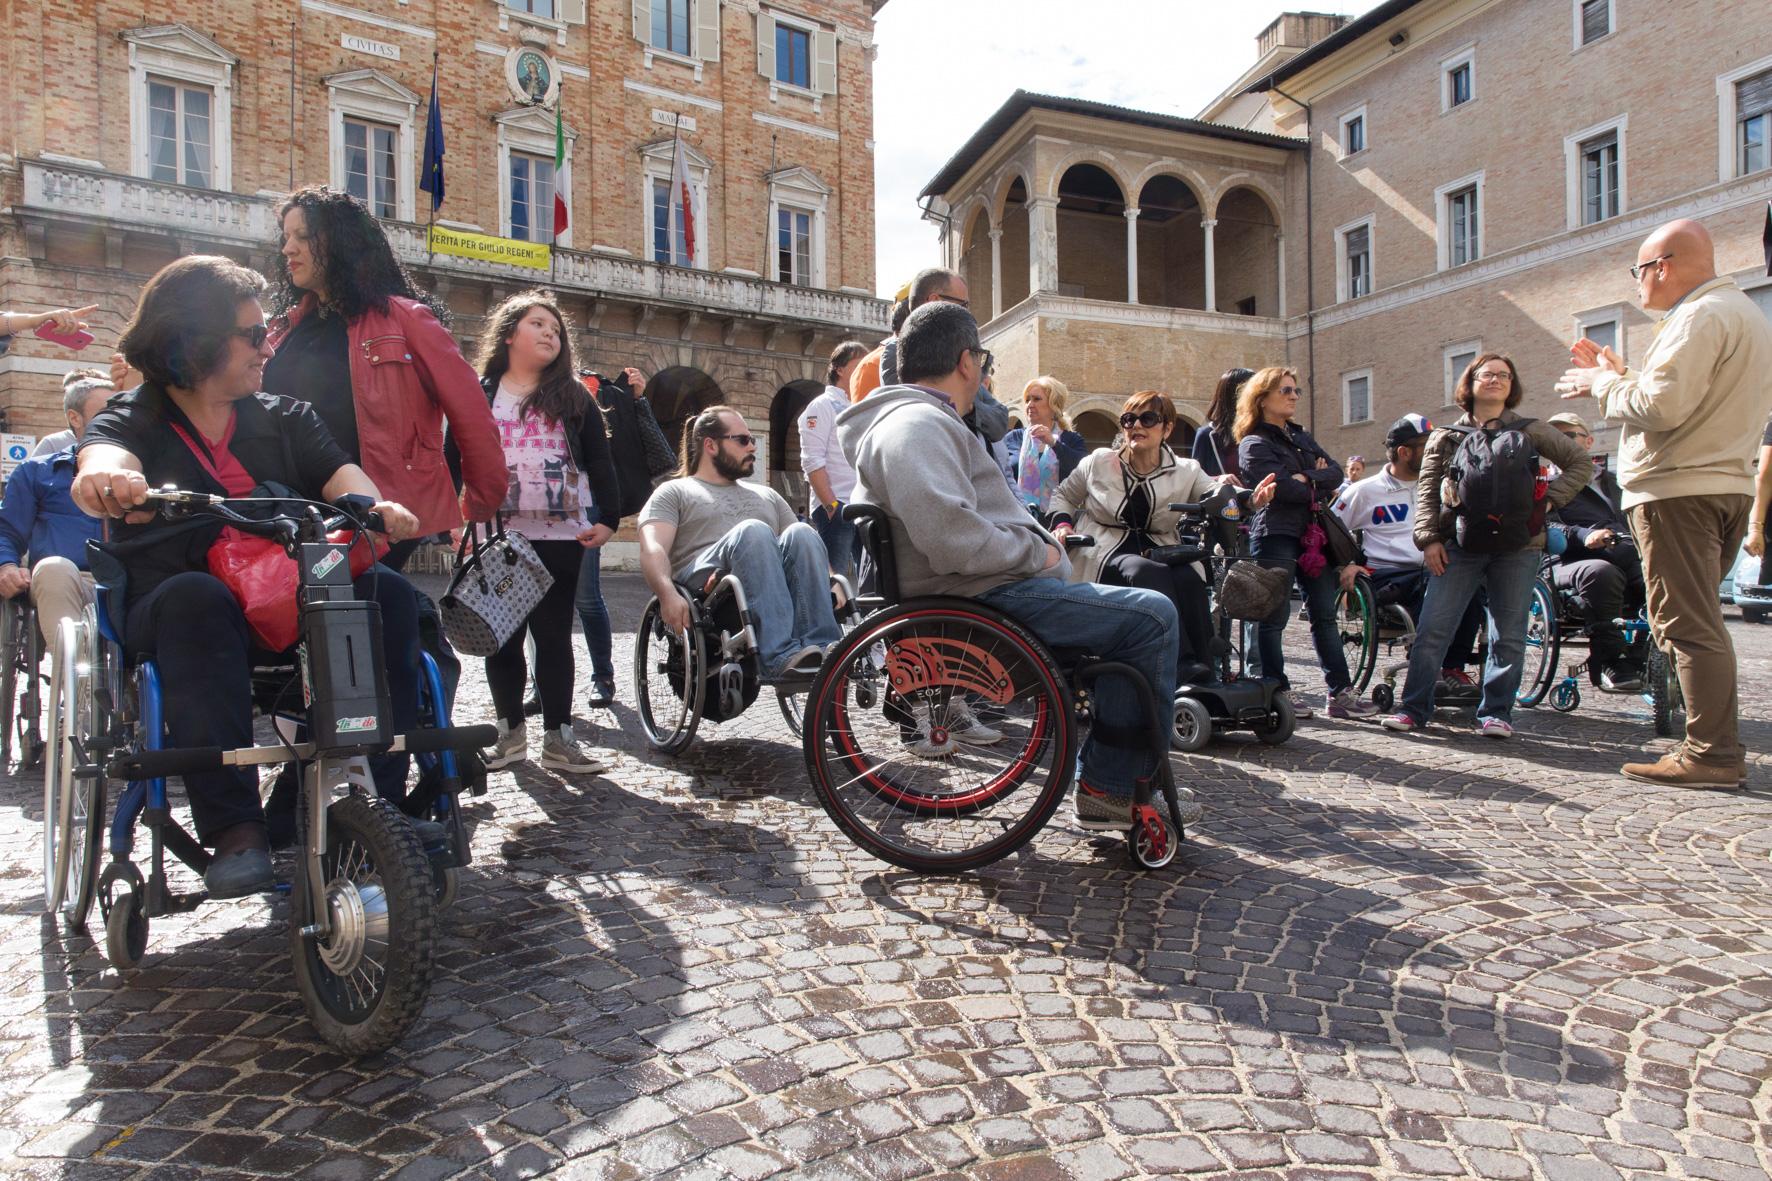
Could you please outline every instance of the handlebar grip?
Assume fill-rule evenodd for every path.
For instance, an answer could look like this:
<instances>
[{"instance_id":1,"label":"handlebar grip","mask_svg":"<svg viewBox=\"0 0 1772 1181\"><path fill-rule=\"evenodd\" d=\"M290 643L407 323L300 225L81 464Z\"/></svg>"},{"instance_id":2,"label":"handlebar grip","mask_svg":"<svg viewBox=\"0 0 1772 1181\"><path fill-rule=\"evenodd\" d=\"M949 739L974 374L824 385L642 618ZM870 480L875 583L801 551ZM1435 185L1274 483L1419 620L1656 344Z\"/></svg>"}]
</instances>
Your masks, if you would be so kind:
<instances>
[{"instance_id":1,"label":"handlebar grip","mask_svg":"<svg viewBox=\"0 0 1772 1181\"><path fill-rule=\"evenodd\" d=\"M1071 533L1064 538L1065 548L1067 552L1073 549L1092 548L1096 545L1095 537Z\"/></svg>"},{"instance_id":2,"label":"handlebar grip","mask_svg":"<svg viewBox=\"0 0 1772 1181\"><path fill-rule=\"evenodd\" d=\"M1167 505L1168 511L1184 514L1200 514L1204 508L1203 503L1195 502L1173 502Z\"/></svg>"},{"instance_id":3,"label":"handlebar grip","mask_svg":"<svg viewBox=\"0 0 1772 1181\"><path fill-rule=\"evenodd\" d=\"M476 725L416 730L403 735L402 746L407 753L421 753L491 746L498 740L498 729L489 723Z\"/></svg>"},{"instance_id":4,"label":"handlebar grip","mask_svg":"<svg viewBox=\"0 0 1772 1181\"><path fill-rule=\"evenodd\" d=\"M363 517L364 527L371 532L386 534L388 530L382 514L378 512L369 512Z\"/></svg>"},{"instance_id":5,"label":"handlebar grip","mask_svg":"<svg viewBox=\"0 0 1772 1181\"><path fill-rule=\"evenodd\" d=\"M142 780L220 770L224 767L222 747L212 746L197 748L180 748L157 750L143 750L117 758L107 768L107 774L113 778L128 780Z\"/></svg>"}]
</instances>

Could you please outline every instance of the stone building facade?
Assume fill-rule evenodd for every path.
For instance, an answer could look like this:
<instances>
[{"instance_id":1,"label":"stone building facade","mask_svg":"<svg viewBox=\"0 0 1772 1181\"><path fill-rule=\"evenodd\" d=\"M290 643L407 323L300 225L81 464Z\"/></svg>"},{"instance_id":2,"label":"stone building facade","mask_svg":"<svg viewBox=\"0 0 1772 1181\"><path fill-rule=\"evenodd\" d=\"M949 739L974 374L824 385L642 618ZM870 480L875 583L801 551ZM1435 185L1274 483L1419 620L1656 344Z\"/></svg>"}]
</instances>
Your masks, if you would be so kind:
<instances>
[{"instance_id":1,"label":"stone building facade","mask_svg":"<svg viewBox=\"0 0 1772 1181\"><path fill-rule=\"evenodd\" d=\"M794 472L792 407L818 389L833 344L882 334L887 310L874 291L873 16L885 0L780 0L196 0L192 3L12 0L0 76L0 306L26 308L96 302L94 361L108 353L145 277L179 254L213 250L263 268L277 245L275 203L295 186L326 182L371 199L401 257L448 303L464 347L477 335L484 312L507 294L541 283L556 288L579 327L580 362L608 371L634 364L652 376L654 405L667 421L719 399L740 407L757 427L776 424L758 467ZM551 239L556 104L565 138L570 227L553 246L551 272L427 253L424 234L431 198L417 186L434 65L446 140L446 193L437 224L508 238ZM0 400L12 430L39 434L59 426L58 379L74 359L30 338L0 359ZM658 226L657 186L668 180L674 135L687 142L699 231L692 267L670 265L669 231Z\"/></svg>"},{"instance_id":2,"label":"stone building facade","mask_svg":"<svg viewBox=\"0 0 1772 1181\"><path fill-rule=\"evenodd\" d=\"M1507 351L1517 360L1533 416L1564 410L1551 388L1578 333L1640 356L1655 324L1636 304L1627 269L1643 236L1679 216L1702 219L1718 241L1719 266L1772 313L1761 243L1772 179L1772 7L1711 0L1655 7L1629 0L1388 0L1353 21L1308 13L1283 15L1258 40L1259 61L1193 121L1105 107L1066 115L1062 101L1018 95L928 187L953 260L971 275L1001 268L984 335L1004 360L999 387L1013 401L1028 376L1052 371L1102 409L1138 387L1165 388L1192 417L1226 364L1286 361L1306 376L1306 420L1332 452L1378 454L1387 424L1410 410L1446 418L1454 379L1479 350ZM1173 177L1187 188L1183 200L1152 201L1152 176ZM1030 171L1032 201L1004 200L1019 174L1013 161ZM1114 213L1128 218L1122 245L1110 228ZM1208 297L1200 270L1210 265L1217 281ZM1150 206L1161 206L1168 224L1149 225ZM1136 258L1136 290L1122 272Z\"/></svg>"}]
</instances>

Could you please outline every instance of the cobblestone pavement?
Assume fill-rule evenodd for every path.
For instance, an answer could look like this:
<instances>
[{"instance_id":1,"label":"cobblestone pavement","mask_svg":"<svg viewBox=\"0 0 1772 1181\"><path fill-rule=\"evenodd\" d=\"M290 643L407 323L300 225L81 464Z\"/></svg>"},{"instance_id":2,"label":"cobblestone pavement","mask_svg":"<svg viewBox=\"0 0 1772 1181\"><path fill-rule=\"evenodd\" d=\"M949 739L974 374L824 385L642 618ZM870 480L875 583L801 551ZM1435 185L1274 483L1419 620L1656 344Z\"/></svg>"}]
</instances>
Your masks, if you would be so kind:
<instances>
[{"instance_id":1,"label":"cobblestone pavement","mask_svg":"<svg viewBox=\"0 0 1772 1181\"><path fill-rule=\"evenodd\" d=\"M1694 794L1626 784L1613 772L1651 733L1640 701L1590 698L1577 713L1524 712L1514 742L1483 741L1461 723L1405 739L1368 725L1312 720L1283 748L1228 741L1176 763L1208 808L1178 863L1153 874L1130 871L1122 843L1093 840L1061 816L1020 856L960 880L922 880L867 858L841 837L812 800L798 750L766 695L738 723L711 728L678 760L651 757L639 740L624 672L621 701L599 739L614 750L610 774L573 784L531 767L494 776L491 793L472 804L475 861L445 922L437 979L419 1029L394 1053L351 1063L315 1040L291 982L283 904L246 900L154 922L146 964L126 976L40 915L39 784L0 780L0 1174L34 1176L566 1177L1111 1178L1176 1174L1248 1178L1767 1178L1772 1171L1772 756L1762 752L1747 793ZM1772 753L1772 629L1735 623L1750 742ZM636 620L642 592L635 576L606 579L617 619ZM461 716L484 706L483 681L470 661Z\"/></svg>"}]
</instances>

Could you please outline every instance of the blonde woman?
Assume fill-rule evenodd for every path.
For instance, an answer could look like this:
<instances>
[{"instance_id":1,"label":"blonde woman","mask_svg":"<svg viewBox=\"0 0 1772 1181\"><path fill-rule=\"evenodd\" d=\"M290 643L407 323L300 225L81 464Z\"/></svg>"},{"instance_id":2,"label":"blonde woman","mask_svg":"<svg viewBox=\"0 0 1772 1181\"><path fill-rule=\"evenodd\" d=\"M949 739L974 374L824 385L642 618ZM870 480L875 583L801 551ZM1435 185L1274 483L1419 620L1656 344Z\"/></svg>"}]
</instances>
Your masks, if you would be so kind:
<instances>
[{"instance_id":1,"label":"blonde woman","mask_svg":"<svg viewBox=\"0 0 1772 1181\"><path fill-rule=\"evenodd\" d=\"M1082 436L1074 431L1065 410L1069 394L1067 386L1056 378L1045 374L1028 382L1023 391L1023 414L1029 426L1008 431L999 445L1005 476L1018 499L1045 514L1057 485L1069 476L1088 452Z\"/></svg>"}]
</instances>

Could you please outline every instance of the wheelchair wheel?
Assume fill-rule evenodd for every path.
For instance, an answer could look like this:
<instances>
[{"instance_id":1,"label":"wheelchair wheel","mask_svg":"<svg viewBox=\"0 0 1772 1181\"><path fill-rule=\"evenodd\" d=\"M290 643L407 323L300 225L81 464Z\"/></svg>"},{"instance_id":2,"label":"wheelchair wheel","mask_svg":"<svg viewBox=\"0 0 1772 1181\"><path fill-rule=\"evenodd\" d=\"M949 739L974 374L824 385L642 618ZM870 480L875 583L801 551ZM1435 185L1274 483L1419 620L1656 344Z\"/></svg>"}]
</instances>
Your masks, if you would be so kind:
<instances>
[{"instance_id":1,"label":"wheelchair wheel","mask_svg":"<svg viewBox=\"0 0 1772 1181\"><path fill-rule=\"evenodd\" d=\"M1253 727L1253 731L1260 742L1270 745L1282 744L1290 738L1296 730L1297 722L1296 712L1288 694L1277 690L1272 696L1269 720Z\"/></svg>"},{"instance_id":2,"label":"wheelchair wheel","mask_svg":"<svg viewBox=\"0 0 1772 1181\"><path fill-rule=\"evenodd\" d=\"M1528 614L1526 638L1522 656L1522 677L1516 699L1520 705L1530 708L1542 702L1556 679L1560 640L1553 594L1541 577L1534 584Z\"/></svg>"},{"instance_id":3,"label":"wheelchair wheel","mask_svg":"<svg viewBox=\"0 0 1772 1181\"><path fill-rule=\"evenodd\" d=\"M120 970L127 970L138 966L145 955L149 933L149 920L145 912L143 892L138 888L127 891L124 897L114 899L105 912L105 936L106 956L111 965Z\"/></svg>"},{"instance_id":4,"label":"wheelchair wheel","mask_svg":"<svg viewBox=\"0 0 1772 1181\"><path fill-rule=\"evenodd\" d=\"M1211 739L1213 727L1210 715L1203 704L1191 698L1178 697L1174 703L1173 726L1171 740L1172 749L1187 753L1195 752L1204 748Z\"/></svg>"},{"instance_id":5,"label":"wheelchair wheel","mask_svg":"<svg viewBox=\"0 0 1772 1181\"><path fill-rule=\"evenodd\" d=\"M808 770L820 802L836 824L871 855L919 872L954 872L984 866L1021 848L1049 820L1070 784L1076 760L1077 734L1069 691L1046 648L1032 633L991 607L967 600L926 597L879 611L852 630L828 657L807 699L803 744ZM951 738L946 729L960 707L975 709L1003 737L990 745L970 746Z\"/></svg>"},{"instance_id":6,"label":"wheelchair wheel","mask_svg":"<svg viewBox=\"0 0 1772 1181\"><path fill-rule=\"evenodd\" d=\"M1679 687L1675 671L1665 652L1658 646L1651 643L1647 660L1645 689L1651 708L1655 733L1660 737L1671 737L1676 731L1676 712L1680 710Z\"/></svg>"},{"instance_id":7,"label":"wheelchair wheel","mask_svg":"<svg viewBox=\"0 0 1772 1181\"><path fill-rule=\"evenodd\" d=\"M22 646L19 642L24 612L15 600L7 600L0 608L0 770L10 767L11 761L18 675L22 662Z\"/></svg>"},{"instance_id":8,"label":"wheelchair wheel","mask_svg":"<svg viewBox=\"0 0 1772 1181\"><path fill-rule=\"evenodd\" d=\"M1549 700L1552 709L1558 712L1570 712L1578 708L1581 698L1579 688L1572 678L1567 678L1557 683L1550 693Z\"/></svg>"},{"instance_id":9,"label":"wheelchair wheel","mask_svg":"<svg viewBox=\"0 0 1772 1181\"><path fill-rule=\"evenodd\" d=\"M1378 651L1376 596L1370 580L1363 574L1356 578L1353 589L1338 592L1335 609L1337 625L1353 687L1358 692L1364 692L1374 672Z\"/></svg>"},{"instance_id":10,"label":"wheelchair wheel","mask_svg":"<svg viewBox=\"0 0 1772 1181\"><path fill-rule=\"evenodd\" d=\"M1382 712L1388 713L1393 709L1395 701L1395 689L1389 682L1381 682L1371 687L1370 699L1375 706Z\"/></svg>"},{"instance_id":11,"label":"wheelchair wheel","mask_svg":"<svg viewBox=\"0 0 1772 1181\"><path fill-rule=\"evenodd\" d=\"M1134 865L1146 869L1160 869L1174 861L1181 842L1177 833L1159 808L1152 804L1134 810L1133 823L1128 833L1128 850Z\"/></svg>"},{"instance_id":12,"label":"wheelchair wheel","mask_svg":"<svg viewBox=\"0 0 1772 1181\"><path fill-rule=\"evenodd\" d=\"M315 920L306 856L299 856L291 898L291 942L297 986L310 1017L323 1039L342 1052L356 1056L374 1054L398 1042L416 1019L427 995L433 968L436 917L431 869L415 832L392 804L354 791L330 806L327 819L327 849L322 859L323 887L329 930L323 939L307 932Z\"/></svg>"},{"instance_id":13,"label":"wheelchair wheel","mask_svg":"<svg viewBox=\"0 0 1772 1181\"><path fill-rule=\"evenodd\" d=\"M56 656L52 664L51 742L45 767L44 796L45 909L60 914L72 932L83 933L95 892L103 839L103 781L94 767L81 766L75 743L83 748L96 732L96 626L89 610L85 618L65 621L59 630Z\"/></svg>"},{"instance_id":14,"label":"wheelchair wheel","mask_svg":"<svg viewBox=\"0 0 1772 1181\"><path fill-rule=\"evenodd\" d=\"M789 729L795 738L801 738L803 734L803 719L807 694L804 690L794 691L778 688L776 692L778 706Z\"/></svg>"},{"instance_id":15,"label":"wheelchair wheel","mask_svg":"<svg viewBox=\"0 0 1772 1181\"><path fill-rule=\"evenodd\" d=\"M674 635L663 621L657 598L648 603L637 630L633 670L635 699L640 720L650 746L664 754L678 754L691 743L702 717L707 669L700 608L691 600L690 625L685 636Z\"/></svg>"}]
</instances>

